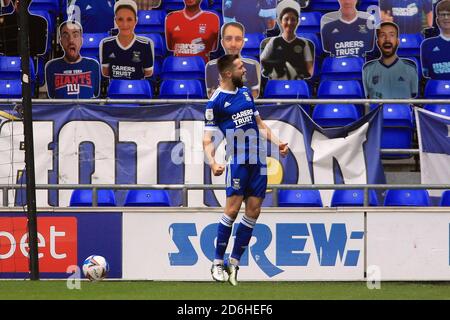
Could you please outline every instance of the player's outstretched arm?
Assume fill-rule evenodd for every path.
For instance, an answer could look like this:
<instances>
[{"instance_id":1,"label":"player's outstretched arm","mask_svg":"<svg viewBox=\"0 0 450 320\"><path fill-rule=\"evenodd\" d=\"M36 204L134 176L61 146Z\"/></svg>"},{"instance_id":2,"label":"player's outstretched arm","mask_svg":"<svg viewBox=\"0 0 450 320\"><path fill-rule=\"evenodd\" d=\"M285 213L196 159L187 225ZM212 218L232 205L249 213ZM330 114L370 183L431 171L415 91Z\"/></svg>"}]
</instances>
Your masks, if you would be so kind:
<instances>
[{"instance_id":1,"label":"player's outstretched arm","mask_svg":"<svg viewBox=\"0 0 450 320\"><path fill-rule=\"evenodd\" d=\"M225 168L225 166L216 162L214 157L215 155L215 149L214 144L212 140L212 132L210 131L206 131L204 132L203 141L203 146L204 150L208 163L211 168L214 175L215 176L219 176L224 172Z\"/></svg>"},{"instance_id":2,"label":"player's outstretched arm","mask_svg":"<svg viewBox=\"0 0 450 320\"><path fill-rule=\"evenodd\" d=\"M256 116L256 119L258 127L260 131L264 138L273 143L279 147L280 154L284 157L289 153L289 148L287 143L281 141L273 134L271 130L264 122L261 118L260 116Z\"/></svg>"}]
</instances>

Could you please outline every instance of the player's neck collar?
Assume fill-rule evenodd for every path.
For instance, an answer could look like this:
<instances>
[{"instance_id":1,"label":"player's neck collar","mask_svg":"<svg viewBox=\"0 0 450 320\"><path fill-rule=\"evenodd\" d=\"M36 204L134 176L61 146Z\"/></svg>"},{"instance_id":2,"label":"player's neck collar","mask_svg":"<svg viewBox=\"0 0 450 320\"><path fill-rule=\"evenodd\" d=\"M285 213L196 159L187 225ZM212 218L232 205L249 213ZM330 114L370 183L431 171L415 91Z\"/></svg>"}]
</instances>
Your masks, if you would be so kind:
<instances>
[{"instance_id":1,"label":"player's neck collar","mask_svg":"<svg viewBox=\"0 0 450 320\"><path fill-rule=\"evenodd\" d=\"M116 42L119 47L123 50L127 50L132 47L135 42L136 38L136 35L133 35L133 38L129 45L125 47L120 43L119 37L117 34L116 38Z\"/></svg>"},{"instance_id":2,"label":"player's neck collar","mask_svg":"<svg viewBox=\"0 0 450 320\"><path fill-rule=\"evenodd\" d=\"M65 55L63 58L64 61L69 64L74 64L78 63L82 60L82 56L80 55L79 55L77 60L73 62L66 60Z\"/></svg>"},{"instance_id":3,"label":"player's neck collar","mask_svg":"<svg viewBox=\"0 0 450 320\"><path fill-rule=\"evenodd\" d=\"M383 59L379 59L380 64L385 67L388 68L392 67L393 66L399 61L399 57L397 56L395 60L392 63L388 65L383 62Z\"/></svg>"},{"instance_id":4,"label":"player's neck collar","mask_svg":"<svg viewBox=\"0 0 450 320\"><path fill-rule=\"evenodd\" d=\"M229 94L236 94L238 92L239 88L236 87L236 89L234 91L226 90L220 87L218 88L220 91L221 92Z\"/></svg>"},{"instance_id":5,"label":"player's neck collar","mask_svg":"<svg viewBox=\"0 0 450 320\"><path fill-rule=\"evenodd\" d=\"M346 20L343 19L342 13L340 13L340 21L346 24L351 24L355 22L358 18L358 11L356 11L356 13L355 17L351 20L350 21Z\"/></svg>"},{"instance_id":6,"label":"player's neck collar","mask_svg":"<svg viewBox=\"0 0 450 320\"><path fill-rule=\"evenodd\" d=\"M204 12L202 11L204 10L200 9L199 12L192 16L188 16L186 13L186 12L185 8L183 11L183 15L184 15L186 19L190 20L194 20L195 19Z\"/></svg>"},{"instance_id":7,"label":"player's neck collar","mask_svg":"<svg viewBox=\"0 0 450 320\"><path fill-rule=\"evenodd\" d=\"M448 37L447 37L441 33L440 36L443 40L448 41L450 41L450 36Z\"/></svg>"}]
</instances>

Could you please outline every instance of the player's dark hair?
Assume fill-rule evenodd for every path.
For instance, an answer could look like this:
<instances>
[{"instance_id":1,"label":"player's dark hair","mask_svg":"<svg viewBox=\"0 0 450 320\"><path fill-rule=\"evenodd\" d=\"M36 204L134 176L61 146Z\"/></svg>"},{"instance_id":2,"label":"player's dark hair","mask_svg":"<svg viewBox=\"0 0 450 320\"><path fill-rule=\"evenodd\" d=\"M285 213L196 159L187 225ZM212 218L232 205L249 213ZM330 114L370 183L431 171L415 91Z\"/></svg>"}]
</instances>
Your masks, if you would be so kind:
<instances>
[{"instance_id":1,"label":"player's dark hair","mask_svg":"<svg viewBox=\"0 0 450 320\"><path fill-rule=\"evenodd\" d=\"M223 25L221 29L221 36L223 39L225 32L225 31L228 27L233 26L241 30L243 35L245 35L245 28L242 24L238 22L232 21L233 22L229 22Z\"/></svg>"},{"instance_id":2,"label":"player's dark hair","mask_svg":"<svg viewBox=\"0 0 450 320\"><path fill-rule=\"evenodd\" d=\"M450 1L448 0L444 0L437 3L435 11L436 11L436 14L439 14L439 12L444 11L450 11Z\"/></svg>"},{"instance_id":3,"label":"player's dark hair","mask_svg":"<svg viewBox=\"0 0 450 320\"><path fill-rule=\"evenodd\" d=\"M299 19L299 12L293 8L289 7L285 8L284 8L279 15L279 17L278 17L280 22L282 21L282 17L286 14L290 12L294 13L298 21Z\"/></svg>"},{"instance_id":4,"label":"player's dark hair","mask_svg":"<svg viewBox=\"0 0 450 320\"><path fill-rule=\"evenodd\" d=\"M217 64L219 73L222 74L227 71L231 68L233 67L233 63L236 59L240 58L239 55L235 54L228 54L224 55L218 59Z\"/></svg>"},{"instance_id":5,"label":"player's dark hair","mask_svg":"<svg viewBox=\"0 0 450 320\"><path fill-rule=\"evenodd\" d=\"M393 22L392 22L386 21L388 22L382 22L378 27L376 30L377 39L379 37L379 33L381 28L385 26L391 26L396 29L397 37L400 35L398 34L400 34L398 25Z\"/></svg>"},{"instance_id":6,"label":"player's dark hair","mask_svg":"<svg viewBox=\"0 0 450 320\"><path fill-rule=\"evenodd\" d=\"M58 32L58 38L62 37L61 36L62 29L66 26L68 26L68 28L75 27L77 27L80 31L81 35L83 35L83 28L81 24L77 21L75 20L67 20L63 22L62 22L59 27Z\"/></svg>"}]
</instances>

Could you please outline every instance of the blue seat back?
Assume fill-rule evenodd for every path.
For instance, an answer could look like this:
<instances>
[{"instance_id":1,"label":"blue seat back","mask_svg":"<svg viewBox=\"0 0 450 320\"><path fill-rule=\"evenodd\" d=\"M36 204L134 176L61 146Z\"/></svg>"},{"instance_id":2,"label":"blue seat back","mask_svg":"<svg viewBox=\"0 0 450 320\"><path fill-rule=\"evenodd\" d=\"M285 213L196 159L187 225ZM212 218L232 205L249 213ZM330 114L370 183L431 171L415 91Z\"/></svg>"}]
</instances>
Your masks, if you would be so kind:
<instances>
[{"instance_id":1,"label":"blue seat back","mask_svg":"<svg viewBox=\"0 0 450 320\"><path fill-rule=\"evenodd\" d=\"M158 57L165 57L167 53L167 49L166 45L165 40L159 33L148 33L150 34L145 34L139 35L150 39L151 39L153 44L154 51L154 55Z\"/></svg>"},{"instance_id":2,"label":"blue seat back","mask_svg":"<svg viewBox=\"0 0 450 320\"><path fill-rule=\"evenodd\" d=\"M205 63L202 57L198 56L181 57L177 56L168 56L164 61L162 66L161 77L162 80L169 79L205 79Z\"/></svg>"},{"instance_id":3,"label":"blue seat back","mask_svg":"<svg viewBox=\"0 0 450 320\"><path fill-rule=\"evenodd\" d=\"M429 79L426 83L424 91L424 94L425 98L450 98L450 80L437 80Z\"/></svg>"},{"instance_id":4,"label":"blue seat back","mask_svg":"<svg viewBox=\"0 0 450 320\"><path fill-rule=\"evenodd\" d=\"M384 206L430 206L430 200L429 195L427 190L419 190L397 189L391 189L386 192L384 203Z\"/></svg>"},{"instance_id":5,"label":"blue seat back","mask_svg":"<svg viewBox=\"0 0 450 320\"><path fill-rule=\"evenodd\" d=\"M293 99L310 98L310 92L308 84L303 80L268 80L265 87L264 94L264 98L278 98Z\"/></svg>"},{"instance_id":6,"label":"blue seat back","mask_svg":"<svg viewBox=\"0 0 450 320\"><path fill-rule=\"evenodd\" d=\"M321 72L321 80L357 80L361 81L362 77L362 69L364 64L364 60L359 57L343 57L341 58L325 57L322 63Z\"/></svg>"},{"instance_id":7,"label":"blue seat back","mask_svg":"<svg viewBox=\"0 0 450 320\"><path fill-rule=\"evenodd\" d=\"M424 38L422 34L400 34L399 39L400 37L400 42L397 54L402 57L407 57L411 56L418 57L420 56L420 46Z\"/></svg>"},{"instance_id":8,"label":"blue seat back","mask_svg":"<svg viewBox=\"0 0 450 320\"><path fill-rule=\"evenodd\" d=\"M202 83L198 80L191 80L163 80L160 87L160 93L159 97L165 99L201 99L205 97L204 88L203 90Z\"/></svg>"},{"instance_id":9,"label":"blue seat back","mask_svg":"<svg viewBox=\"0 0 450 320\"><path fill-rule=\"evenodd\" d=\"M323 206L319 190L280 190L278 196L279 207L321 207Z\"/></svg>"},{"instance_id":10,"label":"blue seat back","mask_svg":"<svg viewBox=\"0 0 450 320\"><path fill-rule=\"evenodd\" d=\"M92 189L85 190L87 189L78 189L73 191L70 200L70 207L79 207L92 206ZM113 190L97 190L97 200L98 206L106 207L111 206L116 206L116 202L115 195Z\"/></svg>"},{"instance_id":11,"label":"blue seat back","mask_svg":"<svg viewBox=\"0 0 450 320\"><path fill-rule=\"evenodd\" d=\"M15 99L22 98L22 83L20 79L12 79L8 80L0 80L0 98L11 99Z\"/></svg>"},{"instance_id":12,"label":"blue seat back","mask_svg":"<svg viewBox=\"0 0 450 320\"><path fill-rule=\"evenodd\" d=\"M364 206L364 190L349 190L339 189L334 191L331 202L331 207L349 206L353 207L354 206ZM378 206L378 202L376 192L373 190L369 190L369 206Z\"/></svg>"},{"instance_id":13,"label":"blue seat back","mask_svg":"<svg viewBox=\"0 0 450 320\"><path fill-rule=\"evenodd\" d=\"M149 81L145 80L132 80L112 79L109 85L108 90L108 97L114 99L152 99L152 89Z\"/></svg>"},{"instance_id":14,"label":"blue seat back","mask_svg":"<svg viewBox=\"0 0 450 320\"><path fill-rule=\"evenodd\" d=\"M251 56L258 57L260 54L260 47L261 41L265 38L263 34L261 33L247 33L249 34L245 34L244 41L244 45L241 54L247 56Z\"/></svg>"},{"instance_id":15,"label":"blue seat back","mask_svg":"<svg viewBox=\"0 0 450 320\"><path fill-rule=\"evenodd\" d=\"M439 105L433 104L428 104L424 106L424 109L432 112L440 114L446 116L450 116L450 104L437 104Z\"/></svg>"},{"instance_id":16,"label":"blue seat back","mask_svg":"<svg viewBox=\"0 0 450 320\"><path fill-rule=\"evenodd\" d=\"M318 98L334 99L335 98L364 98L362 86L360 82L355 80L326 80L320 82L318 89L318 95L317 93Z\"/></svg>"},{"instance_id":17,"label":"blue seat back","mask_svg":"<svg viewBox=\"0 0 450 320\"><path fill-rule=\"evenodd\" d=\"M317 104L314 108L312 116L313 120L319 125L323 127L331 127L344 126L349 124L355 121L359 118L357 108L352 104Z\"/></svg>"},{"instance_id":18,"label":"blue seat back","mask_svg":"<svg viewBox=\"0 0 450 320\"><path fill-rule=\"evenodd\" d=\"M300 19L300 23L299 28L301 28L302 32L315 33L319 33L320 31L320 22L322 15L320 12L301 12Z\"/></svg>"},{"instance_id":19,"label":"blue seat back","mask_svg":"<svg viewBox=\"0 0 450 320\"><path fill-rule=\"evenodd\" d=\"M104 38L108 37L108 33L84 33L83 36L83 44L80 50L81 55L84 56L96 59L97 61L101 61L99 59L99 47L100 43Z\"/></svg>"},{"instance_id":20,"label":"blue seat back","mask_svg":"<svg viewBox=\"0 0 450 320\"><path fill-rule=\"evenodd\" d=\"M138 10L138 22L136 26L135 31L137 33L145 34L150 33L164 33L164 31L166 12L163 10Z\"/></svg>"},{"instance_id":21,"label":"blue seat back","mask_svg":"<svg viewBox=\"0 0 450 320\"><path fill-rule=\"evenodd\" d=\"M21 58L18 56L0 56L0 79L4 80L11 79L15 79L20 80L22 75L21 64ZM35 80L36 76L35 72L34 65L32 58L30 56L30 75L32 80Z\"/></svg>"},{"instance_id":22,"label":"blue seat back","mask_svg":"<svg viewBox=\"0 0 450 320\"><path fill-rule=\"evenodd\" d=\"M440 206L450 206L450 190L446 190L442 195L440 203Z\"/></svg>"},{"instance_id":23,"label":"blue seat back","mask_svg":"<svg viewBox=\"0 0 450 320\"><path fill-rule=\"evenodd\" d=\"M151 189L149 190L129 190L125 199L124 206L162 206L166 207L170 206L170 202L168 194L166 190L155 190Z\"/></svg>"},{"instance_id":24,"label":"blue seat back","mask_svg":"<svg viewBox=\"0 0 450 320\"><path fill-rule=\"evenodd\" d=\"M315 60L315 65L317 65L318 61L324 53L321 40L316 33L308 32L303 32L301 26L296 30L296 34L299 38L303 38L309 40L314 46L315 57L316 61Z\"/></svg>"},{"instance_id":25,"label":"blue seat back","mask_svg":"<svg viewBox=\"0 0 450 320\"><path fill-rule=\"evenodd\" d=\"M308 9L309 9L313 11L324 11L322 12L331 11L335 11L339 9L339 2L335 0L311 0Z\"/></svg>"}]
</instances>

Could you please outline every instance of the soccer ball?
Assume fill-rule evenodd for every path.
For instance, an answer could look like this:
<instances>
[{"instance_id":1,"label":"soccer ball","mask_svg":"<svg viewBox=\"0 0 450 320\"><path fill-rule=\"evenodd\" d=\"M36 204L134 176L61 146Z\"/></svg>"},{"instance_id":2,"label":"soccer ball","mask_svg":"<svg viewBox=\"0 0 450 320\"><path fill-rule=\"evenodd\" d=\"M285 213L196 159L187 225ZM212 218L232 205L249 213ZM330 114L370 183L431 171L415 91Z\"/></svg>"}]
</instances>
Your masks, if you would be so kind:
<instances>
[{"instance_id":1,"label":"soccer ball","mask_svg":"<svg viewBox=\"0 0 450 320\"><path fill-rule=\"evenodd\" d=\"M82 269L85 276L87 278L91 281L100 281L106 277L109 270L109 265L105 258L101 256L97 255L92 255L84 260Z\"/></svg>"}]
</instances>

